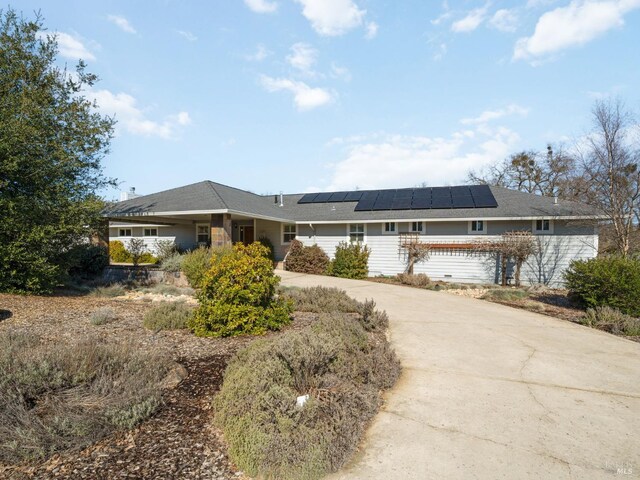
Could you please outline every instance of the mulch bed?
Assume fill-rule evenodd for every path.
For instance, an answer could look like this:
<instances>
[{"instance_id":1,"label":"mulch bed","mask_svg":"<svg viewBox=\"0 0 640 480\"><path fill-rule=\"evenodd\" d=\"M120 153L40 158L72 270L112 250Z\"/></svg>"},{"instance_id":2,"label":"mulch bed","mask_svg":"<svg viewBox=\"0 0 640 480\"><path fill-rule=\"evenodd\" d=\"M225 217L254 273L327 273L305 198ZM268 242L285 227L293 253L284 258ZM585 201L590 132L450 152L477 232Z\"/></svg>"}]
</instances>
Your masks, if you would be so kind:
<instances>
[{"instance_id":1,"label":"mulch bed","mask_svg":"<svg viewBox=\"0 0 640 480\"><path fill-rule=\"evenodd\" d=\"M41 463L21 466L0 465L0 478L17 479L196 479L246 479L229 461L221 434L212 425L211 401L221 386L223 373L229 360L237 350L249 344L256 337L239 337L223 339L198 338L185 331L170 331L152 332L142 327L142 316L152 305L146 302L85 296L59 296L43 297L8 295L0 295L0 311L5 312L0 323L0 329L14 329L25 330L41 336L44 341L60 342L80 338L84 335L97 335L106 342L134 342L139 348L165 352L186 369L188 376L176 387L165 395L164 404L153 417L132 430L117 432L80 451L62 452ZM89 315L97 308L107 306L113 308L119 318L105 325L95 326L89 322ZM297 314L290 328L301 328L314 320L314 314Z\"/></svg>"}]
</instances>

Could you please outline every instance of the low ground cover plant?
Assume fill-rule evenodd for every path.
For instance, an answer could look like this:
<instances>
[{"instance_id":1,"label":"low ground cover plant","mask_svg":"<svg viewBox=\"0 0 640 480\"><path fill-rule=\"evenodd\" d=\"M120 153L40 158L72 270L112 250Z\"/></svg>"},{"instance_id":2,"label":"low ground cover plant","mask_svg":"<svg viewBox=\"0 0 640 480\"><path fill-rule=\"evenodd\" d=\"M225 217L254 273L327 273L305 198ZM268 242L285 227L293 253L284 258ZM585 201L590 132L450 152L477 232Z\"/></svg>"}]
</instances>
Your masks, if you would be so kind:
<instances>
[{"instance_id":1,"label":"low ground cover plant","mask_svg":"<svg viewBox=\"0 0 640 480\"><path fill-rule=\"evenodd\" d=\"M339 469L352 455L368 424L381 404L381 390L389 388L396 382L401 368L385 337L387 318L384 312L376 312L372 301L357 307L364 314L344 313L336 309L331 313L322 313L314 324L297 331L290 330L279 336L255 342L236 356L228 366L221 391L214 401L215 422L223 431L229 446L229 453L234 462L252 477L285 479L315 479ZM316 289L305 289L296 296L298 309L307 304L314 311L318 305L309 299L319 293ZM352 303L345 299L332 303L347 311L354 310ZM309 395L308 400L302 407L296 406L297 397Z\"/></svg>"},{"instance_id":2,"label":"low ground cover plant","mask_svg":"<svg viewBox=\"0 0 640 480\"><path fill-rule=\"evenodd\" d=\"M197 296L200 304L190 322L191 328L197 336L229 336L245 334L263 334L270 330L277 330L290 322L291 304L284 299L276 296L276 290L280 280L273 272L273 263L269 260L266 247L256 242L247 246L237 243L231 252L221 256L212 266L201 281L201 288Z\"/></svg>"},{"instance_id":3,"label":"low ground cover plant","mask_svg":"<svg viewBox=\"0 0 640 480\"><path fill-rule=\"evenodd\" d=\"M566 285L572 297L585 307L608 306L619 310L623 313L636 317L640 316L640 259L634 258L625 258L617 256L605 256L586 260L573 261L565 274Z\"/></svg>"},{"instance_id":4,"label":"low ground cover plant","mask_svg":"<svg viewBox=\"0 0 640 480\"><path fill-rule=\"evenodd\" d=\"M515 288L492 288L487 291L481 298L486 300L507 302L525 299L529 296L529 292L523 289Z\"/></svg>"},{"instance_id":5,"label":"low ground cover plant","mask_svg":"<svg viewBox=\"0 0 640 480\"><path fill-rule=\"evenodd\" d=\"M310 246L306 246L298 240L292 240L286 259L285 266L286 270L301 273L321 275L326 274L330 262L329 258L322 248L317 245Z\"/></svg>"},{"instance_id":6,"label":"low ground cover plant","mask_svg":"<svg viewBox=\"0 0 640 480\"><path fill-rule=\"evenodd\" d=\"M116 297L124 295L126 292L125 286L119 283L115 283L103 286L99 286L95 288L91 291L91 295L102 297Z\"/></svg>"},{"instance_id":7,"label":"low ground cover plant","mask_svg":"<svg viewBox=\"0 0 640 480\"><path fill-rule=\"evenodd\" d=\"M194 307L182 302L161 302L145 313L143 320L143 326L153 331L183 329L188 328L188 322L194 311Z\"/></svg>"},{"instance_id":8,"label":"low ground cover plant","mask_svg":"<svg viewBox=\"0 0 640 480\"><path fill-rule=\"evenodd\" d=\"M340 242L336 248L335 257L330 263L327 271L329 275L338 277L354 279L366 279L368 275L368 262L370 251L368 247L358 242L351 243L347 242Z\"/></svg>"},{"instance_id":9,"label":"low ground cover plant","mask_svg":"<svg viewBox=\"0 0 640 480\"><path fill-rule=\"evenodd\" d=\"M282 294L293 302L294 308L297 311L317 313L341 312L348 313L356 313L360 311L361 303L350 297L342 290L335 288L330 288L318 286L307 288L291 288L283 289Z\"/></svg>"},{"instance_id":10,"label":"low ground cover plant","mask_svg":"<svg viewBox=\"0 0 640 480\"><path fill-rule=\"evenodd\" d=\"M411 286L416 287L424 288L428 287L432 283L429 277L425 274L417 274L401 273L396 276L397 280L402 284Z\"/></svg>"},{"instance_id":11,"label":"low ground cover plant","mask_svg":"<svg viewBox=\"0 0 640 480\"><path fill-rule=\"evenodd\" d=\"M56 342L42 342L31 333L4 330L0 335L0 462L12 464L45 458L58 451L85 446L100 439L114 430L131 428L151 415L161 403L161 383L173 364L163 356L144 352L130 344L104 344L95 337L72 343Z\"/></svg>"},{"instance_id":12,"label":"low ground cover plant","mask_svg":"<svg viewBox=\"0 0 640 480\"><path fill-rule=\"evenodd\" d=\"M90 322L94 325L99 326L116 320L117 316L116 312L110 307L100 307L90 314Z\"/></svg>"},{"instance_id":13,"label":"low ground cover plant","mask_svg":"<svg viewBox=\"0 0 640 480\"><path fill-rule=\"evenodd\" d=\"M613 308L606 306L600 306L588 309L585 316L580 323L591 327L600 329L616 335L631 336L640 336L640 318L633 317L625 314Z\"/></svg>"}]
</instances>

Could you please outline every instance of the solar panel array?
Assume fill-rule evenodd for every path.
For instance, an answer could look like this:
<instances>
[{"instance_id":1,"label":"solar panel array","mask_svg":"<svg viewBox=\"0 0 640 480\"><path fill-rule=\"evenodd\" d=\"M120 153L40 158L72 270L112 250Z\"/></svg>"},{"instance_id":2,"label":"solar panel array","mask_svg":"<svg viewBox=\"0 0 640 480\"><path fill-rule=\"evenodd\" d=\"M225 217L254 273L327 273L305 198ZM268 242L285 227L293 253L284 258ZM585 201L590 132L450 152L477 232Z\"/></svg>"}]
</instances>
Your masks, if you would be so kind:
<instances>
[{"instance_id":1,"label":"solar panel array","mask_svg":"<svg viewBox=\"0 0 640 480\"><path fill-rule=\"evenodd\" d=\"M488 185L477 185L475 186L465 186L399 189L393 190L385 190L341 192L330 192L305 194L297 203L301 204L324 203L356 202L355 211L405 210L426 209L492 208L499 206Z\"/></svg>"}]
</instances>

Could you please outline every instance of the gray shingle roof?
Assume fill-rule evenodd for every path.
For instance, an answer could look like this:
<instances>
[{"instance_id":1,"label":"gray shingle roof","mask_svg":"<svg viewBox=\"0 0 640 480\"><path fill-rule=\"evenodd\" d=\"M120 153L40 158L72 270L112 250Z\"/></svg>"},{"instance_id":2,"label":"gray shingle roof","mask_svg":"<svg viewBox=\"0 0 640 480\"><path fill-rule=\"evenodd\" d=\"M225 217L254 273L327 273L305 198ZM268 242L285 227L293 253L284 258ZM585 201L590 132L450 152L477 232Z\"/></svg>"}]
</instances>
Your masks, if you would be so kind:
<instances>
[{"instance_id":1,"label":"gray shingle roof","mask_svg":"<svg viewBox=\"0 0 640 480\"><path fill-rule=\"evenodd\" d=\"M445 219L543 217L597 217L602 214L596 209L588 205L564 200L560 200L555 205L553 198L539 196L499 187L490 187L498 204L496 208L450 209L405 210L391 211L353 211L357 202L302 204L297 203L303 194L284 195L284 207L279 207L274 201L274 197L256 194L210 181L201 182L148 195L117 203L105 212L105 216L112 218L124 217L130 215L152 215L161 212L178 212L224 210L289 221L331 222L346 221L421 219Z\"/></svg>"}]
</instances>

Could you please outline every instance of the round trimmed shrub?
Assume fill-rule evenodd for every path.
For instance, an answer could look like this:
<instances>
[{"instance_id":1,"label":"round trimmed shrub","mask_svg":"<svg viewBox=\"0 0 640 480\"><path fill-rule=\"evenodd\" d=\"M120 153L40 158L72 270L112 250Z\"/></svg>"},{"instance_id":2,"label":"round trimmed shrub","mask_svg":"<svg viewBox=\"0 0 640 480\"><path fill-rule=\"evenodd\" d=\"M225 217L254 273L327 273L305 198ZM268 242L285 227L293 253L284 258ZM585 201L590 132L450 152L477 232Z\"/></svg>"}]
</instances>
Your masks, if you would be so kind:
<instances>
[{"instance_id":1,"label":"round trimmed shrub","mask_svg":"<svg viewBox=\"0 0 640 480\"><path fill-rule=\"evenodd\" d=\"M132 260L131 254L127 250L122 242L117 240L109 241L109 255L112 261L118 263L130 263Z\"/></svg>"},{"instance_id":2,"label":"round trimmed shrub","mask_svg":"<svg viewBox=\"0 0 640 480\"><path fill-rule=\"evenodd\" d=\"M248 246L236 243L231 253L221 257L204 276L198 298L200 305L190 322L190 326L196 335L221 337L245 334L263 334L270 330L277 330L290 322L291 302L276 297L276 290L280 279L274 274L272 262L268 259L267 248L256 242Z\"/></svg>"},{"instance_id":3,"label":"round trimmed shrub","mask_svg":"<svg viewBox=\"0 0 640 480\"><path fill-rule=\"evenodd\" d=\"M310 246L306 246L298 240L292 240L286 260L285 265L286 270L301 273L322 275L326 273L328 266L330 262L329 258L322 248L317 245Z\"/></svg>"},{"instance_id":4,"label":"round trimmed shrub","mask_svg":"<svg viewBox=\"0 0 640 480\"><path fill-rule=\"evenodd\" d=\"M354 279L365 279L368 275L368 262L370 251L367 246L357 242L355 243L340 242L336 248L335 257L331 262L329 268L329 274L333 276Z\"/></svg>"},{"instance_id":5,"label":"round trimmed shrub","mask_svg":"<svg viewBox=\"0 0 640 480\"><path fill-rule=\"evenodd\" d=\"M570 266L564 274L567 287L573 297L584 306L589 307L608 306L619 310L627 315L640 316L640 260L631 258L625 258L617 256L606 256L585 260L573 261Z\"/></svg>"}]
</instances>

